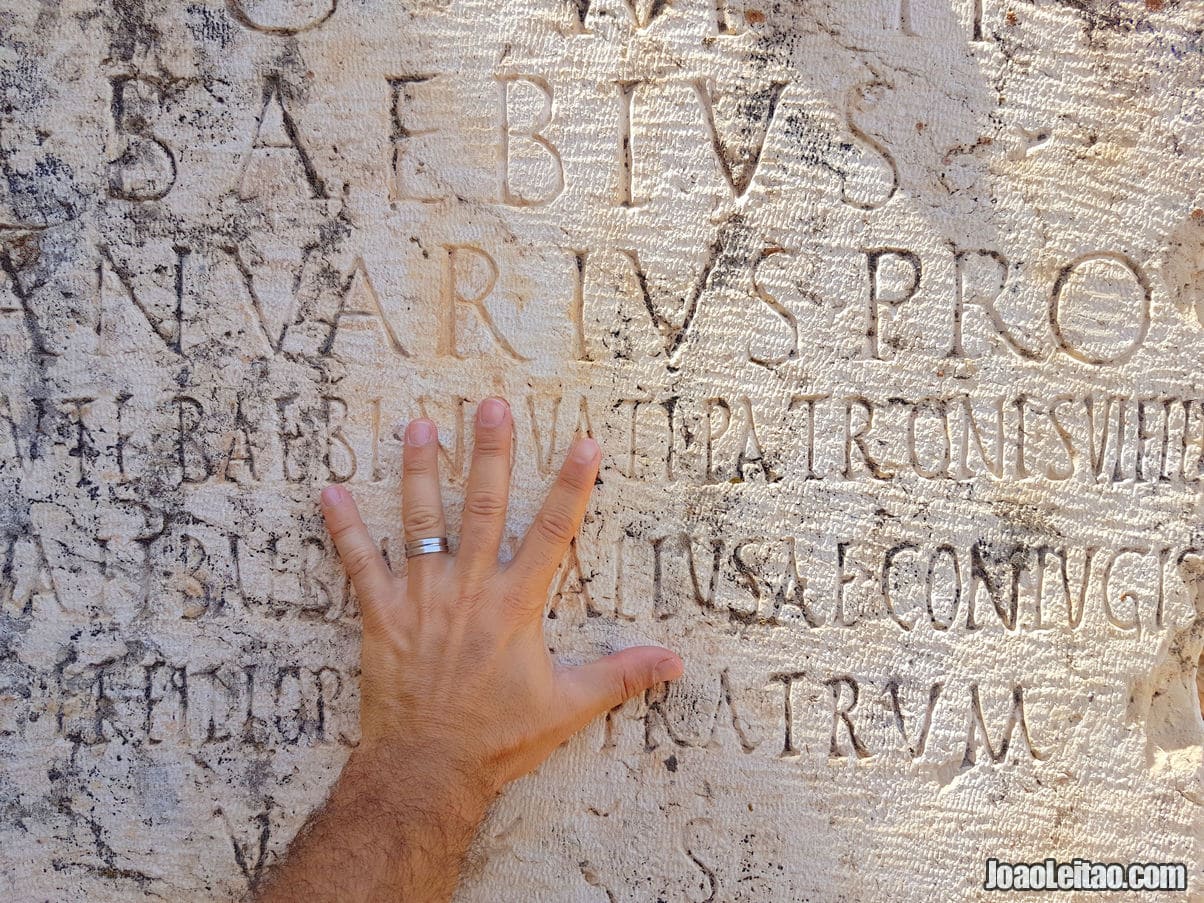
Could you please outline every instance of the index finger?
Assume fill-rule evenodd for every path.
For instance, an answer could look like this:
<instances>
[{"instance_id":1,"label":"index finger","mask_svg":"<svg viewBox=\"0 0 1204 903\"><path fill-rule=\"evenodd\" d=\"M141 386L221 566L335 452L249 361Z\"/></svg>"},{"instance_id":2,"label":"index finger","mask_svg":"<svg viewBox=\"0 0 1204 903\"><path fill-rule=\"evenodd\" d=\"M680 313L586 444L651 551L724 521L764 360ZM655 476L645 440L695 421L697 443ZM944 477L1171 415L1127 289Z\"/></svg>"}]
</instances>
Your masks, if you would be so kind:
<instances>
[{"instance_id":1,"label":"index finger","mask_svg":"<svg viewBox=\"0 0 1204 903\"><path fill-rule=\"evenodd\" d=\"M507 571L517 583L519 591L537 597L541 606L547 588L581 524L596 477L600 460L600 448L594 439L586 437L575 442L554 484Z\"/></svg>"},{"instance_id":2,"label":"index finger","mask_svg":"<svg viewBox=\"0 0 1204 903\"><path fill-rule=\"evenodd\" d=\"M363 521L352 495L341 486L333 485L322 491L320 498L322 513L329 533L356 592L365 615L369 616L380 606L386 604L394 581L393 575Z\"/></svg>"}]
</instances>

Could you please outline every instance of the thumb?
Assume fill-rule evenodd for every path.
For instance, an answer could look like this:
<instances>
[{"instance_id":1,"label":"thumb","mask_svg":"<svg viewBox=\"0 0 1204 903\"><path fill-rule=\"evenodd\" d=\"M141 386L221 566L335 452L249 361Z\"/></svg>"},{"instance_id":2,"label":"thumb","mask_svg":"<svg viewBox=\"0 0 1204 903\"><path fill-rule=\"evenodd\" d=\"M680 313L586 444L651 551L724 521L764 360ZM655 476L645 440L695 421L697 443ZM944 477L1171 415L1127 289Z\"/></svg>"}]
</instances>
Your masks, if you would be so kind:
<instances>
[{"instance_id":1,"label":"thumb","mask_svg":"<svg viewBox=\"0 0 1204 903\"><path fill-rule=\"evenodd\" d=\"M576 728L661 682L673 680L681 676L684 669L683 660L670 650L655 646L638 646L619 651L594 662L567 670L562 679Z\"/></svg>"}]
</instances>

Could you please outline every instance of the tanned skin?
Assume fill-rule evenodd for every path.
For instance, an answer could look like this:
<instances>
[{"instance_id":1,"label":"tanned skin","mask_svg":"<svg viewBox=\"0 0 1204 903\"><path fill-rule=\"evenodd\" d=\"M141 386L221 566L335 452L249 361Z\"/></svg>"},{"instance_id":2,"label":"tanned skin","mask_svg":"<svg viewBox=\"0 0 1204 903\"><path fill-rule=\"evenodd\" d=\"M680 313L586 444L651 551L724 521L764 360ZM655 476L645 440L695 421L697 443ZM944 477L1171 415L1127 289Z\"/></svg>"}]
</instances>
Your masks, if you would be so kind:
<instances>
[{"instance_id":1,"label":"tanned skin","mask_svg":"<svg viewBox=\"0 0 1204 903\"><path fill-rule=\"evenodd\" d=\"M498 560L509 494L513 423L506 401L491 397L478 407L459 547L455 554L437 553L411 558L405 578L391 573L347 489L331 485L320 497L325 522L359 598L363 619L361 662L361 741L350 756L325 805L315 812L257 895L259 903L450 900L467 849L492 800L506 784L532 770L589 721L658 683L679 677L684 665L674 653L659 647L633 647L579 667L562 667L550 656L543 636L543 612L550 582L580 525L599 467L601 451L594 439L578 438L513 560L503 567ZM429 419L410 422L405 435L402 511L406 541L447 535L441 496L436 427Z\"/></svg>"}]
</instances>

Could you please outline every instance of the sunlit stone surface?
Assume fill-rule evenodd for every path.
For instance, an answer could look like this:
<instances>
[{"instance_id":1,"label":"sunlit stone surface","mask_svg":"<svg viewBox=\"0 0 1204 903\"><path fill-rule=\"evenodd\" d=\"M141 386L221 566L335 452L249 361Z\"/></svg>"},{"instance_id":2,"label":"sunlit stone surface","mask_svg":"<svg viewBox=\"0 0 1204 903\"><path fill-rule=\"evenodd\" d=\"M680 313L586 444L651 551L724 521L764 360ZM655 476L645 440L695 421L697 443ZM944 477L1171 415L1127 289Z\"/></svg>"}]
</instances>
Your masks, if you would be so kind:
<instances>
[{"instance_id":1,"label":"sunlit stone surface","mask_svg":"<svg viewBox=\"0 0 1204 903\"><path fill-rule=\"evenodd\" d=\"M0 1L0 848L0 896L12 900L225 900L245 895L282 852L356 743L358 612L316 518L316 491L343 480L398 564L398 425L423 412L439 421L454 536L476 402L494 392L511 398L518 432L508 556L576 431L591 431L606 451L591 514L549 600L548 643L567 661L650 640L682 652L687 676L596 723L505 796L483 829L460 890L463 901L736 901L980 899L986 858L1185 862L1199 875L1204 731L1194 689L1204 633L1204 550L1200 514L1204 421L1204 10L1198 2L613 0L115 0L109 3Z\"/></svg>"}]
</instances>

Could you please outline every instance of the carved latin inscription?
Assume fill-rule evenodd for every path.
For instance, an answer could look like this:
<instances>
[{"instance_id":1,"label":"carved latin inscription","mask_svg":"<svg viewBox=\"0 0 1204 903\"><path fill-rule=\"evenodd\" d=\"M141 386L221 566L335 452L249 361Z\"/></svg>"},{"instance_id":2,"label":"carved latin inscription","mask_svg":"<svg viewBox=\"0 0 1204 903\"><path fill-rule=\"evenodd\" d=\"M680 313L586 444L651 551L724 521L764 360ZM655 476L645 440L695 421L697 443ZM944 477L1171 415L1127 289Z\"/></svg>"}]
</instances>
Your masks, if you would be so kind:
<instances>
[{"instance_id":1,"label":"carved latin inscription","mask_svg":"<svg viewBox=\"0 0 1204 903\"><path fill-rule=\"evenodd\" d=\"M199 0L190 3L8 4L0 15L0 805L5 899L218 901L251 897L358 743L361 610L315 506L324 485L346 486L395 574L407 573L398 501L405 428L416 416L435 419L449 537L458 542L478 404L506 396L514 423L510 502L499 557L508 562L576 436L596 437L604 457L583 523L549 585L542 624L550 656L569 665L640 643L662 643L682 653L687 672L598 718L496 802L457 895L462 901L977 899L984 853L1199 864L1204 545L1198 528L1204 457L1199 273L1204 256L1198 3L773 3L756 0L457 0Z\"/></svg>"}]
</instances>

